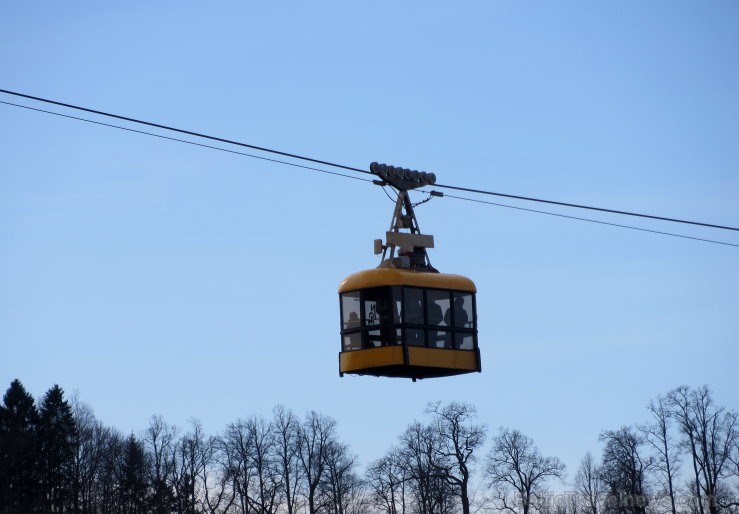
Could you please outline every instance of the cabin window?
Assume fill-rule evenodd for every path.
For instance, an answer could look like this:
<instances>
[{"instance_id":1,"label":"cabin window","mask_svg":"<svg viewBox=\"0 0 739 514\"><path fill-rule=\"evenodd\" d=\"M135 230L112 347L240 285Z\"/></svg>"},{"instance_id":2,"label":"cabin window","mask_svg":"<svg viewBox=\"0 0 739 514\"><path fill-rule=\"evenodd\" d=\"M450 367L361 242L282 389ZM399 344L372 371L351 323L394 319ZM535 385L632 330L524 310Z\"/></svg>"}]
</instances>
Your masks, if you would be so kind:
<instances>
[{"instance_id":1,"label":"cabin window","mask_svg":"<svg viewBox=\"0 0 739 514\"><path fill-rule=\"evenodd\" d=\"M405 331L406 340L406 344L413 346L425 346L425 331L420 329L407 328Z\"/></svg>"},{"instance_id":2,"label":"cabin window","mask_svg":"<svg viewBox=\"0 0 739 514\"><path fill-rule=\"evenodd\" d=\"M382 330L369 330L367 336L365 343L365 348L374 348L378 347L382 345Z\"/></svg>"},{"instance_id":3,"label":"cabin window","mask_svg":"<svg viewBox=\"0 0 739 514\"><path fill-rule=\"evenodd\" d=\"M427 291L427 313L428 325L435 326L450 326L450 320L448 320L448 316L450 303L450 291L436 290L431 289Z\"/></svg>"},{"instance_id":4,"label":"cabin window","mask_svg":"<svg viewBox=\"0 0 739 514\"><path fill-rule=\"evenodd\" d=\"M452 314L454 321L454 327L465 328L474 328L473 321L473 299L471 293L463 293L455 292L453 295L454 300Z\"/></svg>"},{"instance_id":5,"label":"cabin window","mask_svg":"<svg viewBox=\"0 0 739 514\"><path fill-rule=\"evenodd\" d=\"M345 334L343 337L343 351L348 351L357 350L361 348L361 332L354 332L356 333Z\"/></svg>"},{"instance_id":6,"label":"cabin window","mask_svg":"<svg viewBox=\"0 0 739 514\"><path fill-rule=\"evenodd\" d=\"M457 332L455 335L455 343L454 348L462 350L470 350L474 349L474 338L473 334L469 333L464 333Z\"/></svg>"},{"instance_id":7,"label":"cabin window","mask_svg":"<svg viewBox=\"0 0 739 514\"><path fill-rule=\"evenodd\" d=\"M360 326L360 295L358 290L354 292L345 293L341 295L342 321L342 329L347 330L361 327Z\"/></svg>"},{"instance_id":8,"label":"cabin window","mask_svg":"<svg viewBox=\"0 0 739 514\"><path fill-rule=\"evenodd\" d=\"M419 288L406 287L404 294L405 316L405 323L422 325L424 322L424 313L423 290Z\"/></svg>"},{"instance_id":9,"label":"cabin window","mask_svg":"<svg viewBox=\"0 0 739 514\"><path fill-rule=\"evenodd\" d=\"M429 330L429 337L428 346L432 348L451 348L451 339L452 333L448 331L442 330Z\"/></svg>"},{"instance_id":10,"label":"cabin window","mask_svg":"<svg viewBox=\"0 0 739 514\"><path fill-rule=\"evenodd\" d=\"M398 287L379 287L365 290L361 292L363 311L363 316L362 320L364 326L389 325L400 322L401 308L400 295L400 291Z\"/></svg>"},{"instance_id":11,"label":"cabin window","mask_svg":"<svg viewBox=\"0 0 739 514\"><path fill-rule=\"evenodd\" d=\"M341 294L342 345L343 351L377 348L381 346L403 344L442 349L474 350L476 346L475 299L473 293L430 288L403 286L384 286Z\"/></svg>"}]
</instances>

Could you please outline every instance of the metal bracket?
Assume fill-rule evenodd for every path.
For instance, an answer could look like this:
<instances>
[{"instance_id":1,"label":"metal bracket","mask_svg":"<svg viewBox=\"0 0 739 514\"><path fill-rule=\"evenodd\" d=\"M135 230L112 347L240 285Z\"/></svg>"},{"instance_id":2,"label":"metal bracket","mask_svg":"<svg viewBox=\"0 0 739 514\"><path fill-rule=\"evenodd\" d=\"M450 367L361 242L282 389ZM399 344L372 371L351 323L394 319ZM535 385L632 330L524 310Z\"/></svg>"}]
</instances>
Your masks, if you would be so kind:
<instances>
[{"instance_id":1,"label":"metal bracket","mask_svg":"<svg viewBox=\"0 0 739 514\"><path fill-rule=\"evenodd\" d=\"M371 172L379 176L382 180L372 182L378 185L390 185L399 191L389 229L386 233L386 241L383 245L381 240L375 240L374 247L375 254L383 253L379 268L397 268L431 272L438 272L431 264L426 249L434 247L434 240L432 235L426 235L422 234L408 194L408 190L433 184L436 180L436 176L432 173L421 172L380 164L373 162L370 166Z\"/></svg>"}]
</instances>

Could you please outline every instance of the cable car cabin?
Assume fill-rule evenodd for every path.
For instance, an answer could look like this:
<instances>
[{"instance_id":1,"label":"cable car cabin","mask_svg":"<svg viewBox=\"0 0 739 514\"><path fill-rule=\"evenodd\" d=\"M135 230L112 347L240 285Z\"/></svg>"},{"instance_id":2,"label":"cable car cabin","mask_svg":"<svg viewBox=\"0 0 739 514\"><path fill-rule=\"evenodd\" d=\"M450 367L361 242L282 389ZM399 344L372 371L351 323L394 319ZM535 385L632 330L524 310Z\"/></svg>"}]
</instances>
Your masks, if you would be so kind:
<instances>
[{"instance_id":1,"label":"cable car cabin","mask_svg":"<svg viewBox=\"0 0 739 514\"><path fill-rule=\"evenodd\" d=\"M418 379L449 376L481 371L481 361L477 342L476 287L472 281L462 276L439 273L431 264L426 249L435 247L433 236L421 233L408 192L413 189L435 184L435 174L375 163L370 164L370 171L382 180L372 182L383 187L390 186L398 192L395 207L385 244L379 239L374 240L374 254L383 256L378 268L351 274L339 286L342 348L339 357L339 375L350 374ZM429 198L421 203L442 194L431 190Z\"/></svg>"},{"instance_id":2,"label":"cable car cabin","mask_svg":"<svg viewBox=\"0 0 739 514\"><path fill-rule=\"evenodd\" d=\"M477 343L476 288L471 280L462 276L435 272L393 268L377 268L354 273L342 282L339 289L340 299L342 350L339 355L341 377L344 373L417 379L449 376L481 371L481 361Z\"/></svg>"}]
</instances>

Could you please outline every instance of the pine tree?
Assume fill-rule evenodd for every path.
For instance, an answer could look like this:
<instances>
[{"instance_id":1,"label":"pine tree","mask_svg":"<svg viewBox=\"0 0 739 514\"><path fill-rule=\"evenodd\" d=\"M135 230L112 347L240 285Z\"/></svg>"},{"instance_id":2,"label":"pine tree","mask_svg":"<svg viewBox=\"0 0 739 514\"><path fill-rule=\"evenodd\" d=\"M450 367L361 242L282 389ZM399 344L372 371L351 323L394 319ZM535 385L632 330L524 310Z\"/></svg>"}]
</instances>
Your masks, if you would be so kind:
<instances>
[{"instance_id":1,"label":"pine tree","mask_svg":"<svg viewBox=\"0 0 739 514\"><path fill-rule=\"evenodd\" d=\"M65 400L63 391L58 385L54 385L45 395L40 405L39 426L38 434L39 436L42 492L47 512L62 512L70 510L73 503L72 493L74 489L73 478L73 463L75 451L76 426L70 404Z\"/></svg>"},{"instance_id":2,"label":"pine tree","mask_svg":"<svg viewBox=\"0 0 739 514\"><path fill-rule=\"evenodd\" d=\"M11 384L3 398L3 404L0 408L0 513L5 514L25 513L33 511L39 500L38 481L38 449L35 436L39 418L33 398L17 378Z\"/></svg>"},{"instance_id":3,"label":"pine tree","mask_svg":"<svg viewBox=\"0 0 739 514\"><path fill-rule=\"evenodd\" d=\"M129 514L143 514L147 511L148 491L149 490L146 476L146 463L143 445L132 433L126 441L125 446L120 479L120 504L125 512Z\"/></svg>"}]
</instances>

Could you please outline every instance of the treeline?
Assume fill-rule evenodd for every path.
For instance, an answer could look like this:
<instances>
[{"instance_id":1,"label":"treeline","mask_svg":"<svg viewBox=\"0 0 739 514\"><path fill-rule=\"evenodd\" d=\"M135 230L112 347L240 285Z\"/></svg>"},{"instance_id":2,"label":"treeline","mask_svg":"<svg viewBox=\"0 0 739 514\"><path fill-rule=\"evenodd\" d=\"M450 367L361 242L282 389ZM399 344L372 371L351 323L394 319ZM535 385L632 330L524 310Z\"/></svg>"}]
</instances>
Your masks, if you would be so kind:
<instances>
[{"instance_id":1,"label":"treeline","mask_svg":"<svg viewBox=\"0 0 739 514\"><path fill-rule=\"evenodd\" d=\"M567 481L565 466L557 457L542 455L533 440L519 431L500 427L487 442L488 428L477 420L474 406L463 403L429 403L424 421L413 421L384 455L361 468L357 458L340 438L334 418L312 411L301 417L279 405L268 419L256 415L234 421L218 435L206 435L198 421L180 431L160 417L152 417L144 433L125 435L101 423L84 403L66 400L62 389L55 385L37 403L17 379L5 393L0 411L0 514L64 512L86 514L374 514L445 514L479 512L506 512L512 514L730 514L739 513L739 441L737 413L714 404L709 388L679 387L649 403L646 422L601 432L600 458L586 452L571 481Z\"/></svg>"}]
</instances>

